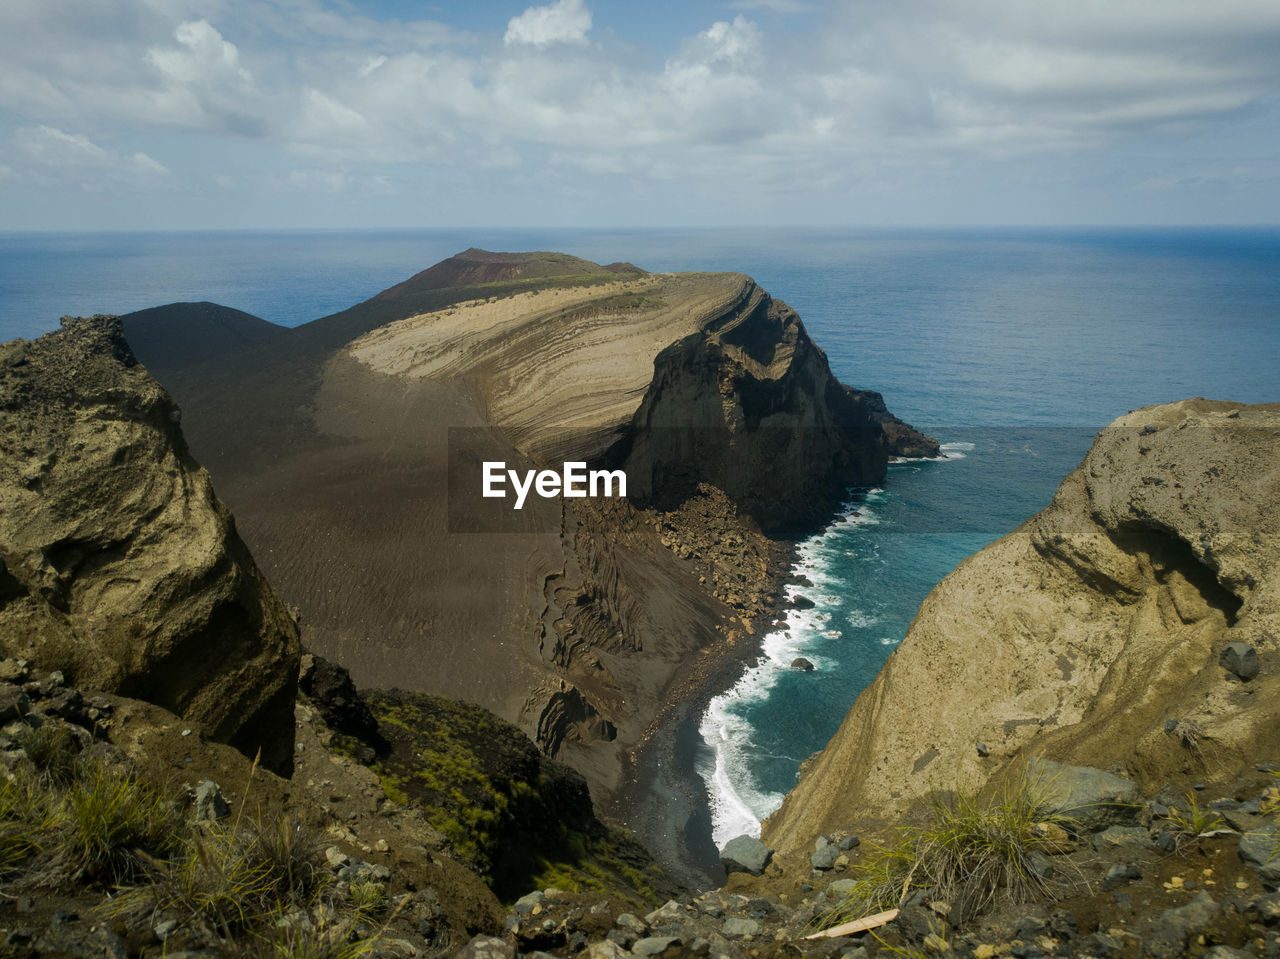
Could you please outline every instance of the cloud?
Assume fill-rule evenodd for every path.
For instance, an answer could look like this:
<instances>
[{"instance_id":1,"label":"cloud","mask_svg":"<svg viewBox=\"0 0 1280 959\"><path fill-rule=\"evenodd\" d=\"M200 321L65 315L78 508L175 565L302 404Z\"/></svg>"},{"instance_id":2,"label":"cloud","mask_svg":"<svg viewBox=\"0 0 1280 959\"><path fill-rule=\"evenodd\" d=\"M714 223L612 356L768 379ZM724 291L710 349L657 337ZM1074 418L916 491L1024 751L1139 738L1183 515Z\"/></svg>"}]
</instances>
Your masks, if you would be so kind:
<instances>
[{"instance_id":1,"label":"cloud","mask_svg":"<svg viewBox=\"0 0 1280 959\"><path fill-rule=\"evenodd\" d=\"M153 187L173 175L169 169L145 153L122 154L101 147L82 134L72 134L50 126L20 127L11 138L9 151L18 168L9 168L11 179L24 179L43 183L72 182L84 189L94 191L113 186Z\"/></svg>"},{"instance_id":2,"label":"cloud","mask_svg":"<svg viewBox=\"0 0 1280 959\"><path fill-rule=\"evenodd\" d=\"M300 191L335 194L346 191L353 181L349 174L339 171L311 170L294 170L289 174L288 181L291 187Z\"/></svg>"},{"instance_id":3,"label":"cloud","mask_svg":"<svg viewBox=\"0 0 1280 959\"><path fill-rule=\"evenodd\" d=\"M235 45L225 40L214 27L204 19L180 24L173 33L179 47L153 48L148 51L147 60L176 84L187 85L230 82L237 85L251 86L253 81L249 71L240 65L239 52Z\"/></svg>"},{"instance_id":4,"label":"cloud","mask_svg":"<svg viewBox=\"0 0 1280 959\"><path fill-rule=\"evenodd\" d=\"M617 34L601 20L593 41L593 16L583 0L556 0L470 33L430 21L383 20L331 0L99 0L87 11L69 0L8 0L0 9L0 106L27 130L49 130L82 143L43 138L45 152L145 177L148 155L102 149L146 135L174 137L188 152L253 149L272 163L273 182L310 191L401 183L401 172L480 191L501 176L542 189L587 190L593 177L608 191L686 180L716 192L732 181L786 198L799 190L878 189L941 169L1013 158L1071 157L1224 122L1275 103L1280 86L1280 5L1271 0L1074 0L1069 4L1029 4L1022 0L904 0L896 4L747 0L724 4L734 15L658 41ZM235 183L247 190L246 167L182 163L166 149L168 167L207 186L222 169L239 169ZM2 159L18 176L53 167L15 145ZM807 12L773 32L777 18L740 11Z\"/></svg>"},{"instance_id":5,"label":"cloud","mask_svg":"<svg viewBox=\"0 0 1280 959\"><path fill-rule=\"evenodd\" d=\"M205 19L179 23L172 33L177 45L153 46L146 51L145 60L159 75L160 85L151 98L161 115L178 124L212 128L244 135L258 134L267 122L268 107L250 71L241 64L239 49Z\"/></svg>"},{"instance_id":6,"label":"cloud","mask_svg":"<svg viewBox=\"0 0 1280 959\"><path fill-rule=\"evenodd\" d=\"M592 25L592 16L582 0L557 0L551 4L539 7L529 7L523 13L509 21L503 41L505 45L527 44L537 47L543 47L557 43L584 43Z\"/></svg>"}]
</instances>

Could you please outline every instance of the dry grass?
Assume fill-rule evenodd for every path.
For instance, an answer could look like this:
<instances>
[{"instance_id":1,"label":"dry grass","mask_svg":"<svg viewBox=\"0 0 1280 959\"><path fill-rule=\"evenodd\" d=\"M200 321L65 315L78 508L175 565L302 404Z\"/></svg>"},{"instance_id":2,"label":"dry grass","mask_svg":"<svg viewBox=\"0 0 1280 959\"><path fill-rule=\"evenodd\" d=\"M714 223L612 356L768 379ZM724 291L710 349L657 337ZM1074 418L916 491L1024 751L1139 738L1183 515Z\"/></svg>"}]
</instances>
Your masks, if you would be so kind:
<instances>
[{"instance_id":1,"label":"dry grass","mask_svg":"<svg viewBox=\"0 0 1280 959\"><path fill-rule=\"evenodd\" d=\"M987 804L981 804L975 794L962 791L945 796L935 793L929 797L929 822L926 826L902 828L893 844L871 846L852 870L856 888L851 896L819 919L823 926L835 925L902 904L915 889L931 888L931 899L949 904L953 920L961 921L1003 900L1014 903L1059 898L1075 885L1048 870L1041 847L1045 841L1036 824L1052 821L1066 826L1069 822L1048 812L1039 788L1024 777Z\"/></svg>"},{"instance_id":2,"label":"dry grass","mask_svg":"<svg viewBox=\"0 0 1280 959\"><path fill-rule=\"evenodd\" d=\"M159 790L124 771L95 762L75 762L66 773L58 762L37 767L35 762L19 765L0 786L0 865L6 881L22 887L54 887L76 883L116 884L137 878L152 857L166 855L178 841L182 821L175 806Z\"/></svg>"},{"instance_id":3,"label":"dry grass","mask_svg":"<svg viewBox=\"0 0 1280 959\"><path fill-rule=\"evenodd\" d=\"M191 829L171 859L155 862L148 882L125 889L109 906L111 915L133 919L156 912L179 918L185 925L203 929L222 938L232 938L264 925L270 916L312 907L328 881L317 835L299 822L287 818L257 818L244 823L239 816L235 821L202 823Z\"/></svg>"}]
</instances>

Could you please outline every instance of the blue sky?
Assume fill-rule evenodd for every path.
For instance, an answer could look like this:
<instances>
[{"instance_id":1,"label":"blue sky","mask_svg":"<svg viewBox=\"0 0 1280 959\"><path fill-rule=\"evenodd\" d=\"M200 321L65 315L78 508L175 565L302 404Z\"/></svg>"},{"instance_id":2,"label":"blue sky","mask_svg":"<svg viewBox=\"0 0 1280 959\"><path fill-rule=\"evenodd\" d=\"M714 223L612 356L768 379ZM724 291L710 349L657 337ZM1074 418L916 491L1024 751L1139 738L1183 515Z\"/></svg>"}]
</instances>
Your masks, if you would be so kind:
<instances>
[{"instance_id":1,"label":"blue sky","mask_svg":"<svg viewBox=\"0 0 1280 959\"><path fill-rule=\"evenodd\" d=\"M722 0L672 4L598 1L429 3L395 0L5 0L0 6L0 230L542 226L1133 224L1280 223L1280 4L1273 0Z\"/></svg>"}]
</instances>

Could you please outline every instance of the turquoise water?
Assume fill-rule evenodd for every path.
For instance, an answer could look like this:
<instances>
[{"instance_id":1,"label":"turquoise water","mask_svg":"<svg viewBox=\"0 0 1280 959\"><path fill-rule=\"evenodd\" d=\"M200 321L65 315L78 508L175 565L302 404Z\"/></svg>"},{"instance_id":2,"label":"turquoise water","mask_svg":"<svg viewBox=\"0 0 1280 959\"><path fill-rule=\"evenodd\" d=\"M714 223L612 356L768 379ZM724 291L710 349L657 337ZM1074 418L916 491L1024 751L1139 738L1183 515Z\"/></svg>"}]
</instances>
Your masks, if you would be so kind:
<instances>
[{"instance_id":1,"label":"turquoise water","mask_svg":"<svg viewBox=\"0 0 1280 959\"><path fill-rule=\"evenodd\" d=\"M903 637L920 600L962 559L1042 508L1102 425L1132 408L1198 395L1251 402L1280 401L1280 230L759 231L433 231L213 234L0 235L0 339L39 335L66 313L122 312L179 300L213 300L288 326L343 309L460 250L475 246L496 250L555 249L603 262L625 259L650 270L727 269L744 271L798 310L843 382L882 391L892 411L936 436L952 455L945 461L897 463L882 490L851 491L847 516L801 547L800 570L812 584L793 591L815 605L788 613L786 625L767 637L762 660L707 713L698 765L708 783L718 839L755 829L793 782L798 763L826 742L857 695ZM792 671L789 663L801 654L816 664L813 672Z\"/></svg>"}]
</instances>

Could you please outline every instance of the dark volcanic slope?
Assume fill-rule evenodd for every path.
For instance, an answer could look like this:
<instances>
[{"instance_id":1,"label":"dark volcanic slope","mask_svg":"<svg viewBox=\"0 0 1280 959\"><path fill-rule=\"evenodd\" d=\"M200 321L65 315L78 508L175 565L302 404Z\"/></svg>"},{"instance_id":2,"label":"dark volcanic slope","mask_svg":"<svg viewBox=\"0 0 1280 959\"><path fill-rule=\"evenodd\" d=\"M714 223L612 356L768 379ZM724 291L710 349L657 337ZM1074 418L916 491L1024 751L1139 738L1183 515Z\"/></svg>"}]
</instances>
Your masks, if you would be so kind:
<instances>
[{"instance_id":1,"label":"dark volcanic slope","mask_svg":"<svg viewBox=\"0 0 1280 959\"><path fill-rule=\"evenodd\" d=\"M784 548L761 534L756 523L812 522L834 505L843 484L880 481L888 454L930 442L888 416L877 396L838 385L794 313L740 274L646 274L624 264L606 267L558 254L489 254L473 249L372 299L247 350L186 367L152 341L138 353L183 404L188 441L210 470L260 565L288 600L301 608L305 643L349 666L360 685L404 687L474 700L521 726L547 751L577 766L605 802L623 785L627 759L666 703L683 696L672 687L710 669L705 654L743 640L775 601ZM612 447L645 475L640 501L531 500L520 513L479 496L478 463L498 459L513 467L600 456ZM695 424L736 451L716 456L739 483L699 471L704 462L668 437L629 446L646 415L668 425ZM784 506L771 513L750 496L754 474ZM819 479L813 484L778 482L807 461ZM766 440L794 426L807 440L783 448ZM468 486L450 488L450 471L469 467ZM679 495L668 495L672 470L681 475Z\"/></svg>"},{"instance_id":2,"label":"dark volcanic slope","mask_svg":"<svg viewBox=\"0 0 1280 959\"><path fill-rule=\"evenodd\" d=\"M288 330L242 311L207 302L169 304L136 312L124 318L125 333L133 349L140 354L163 358L163 367L183 367L257 347L287 335Z\"/></svg>"}]
</instances>

